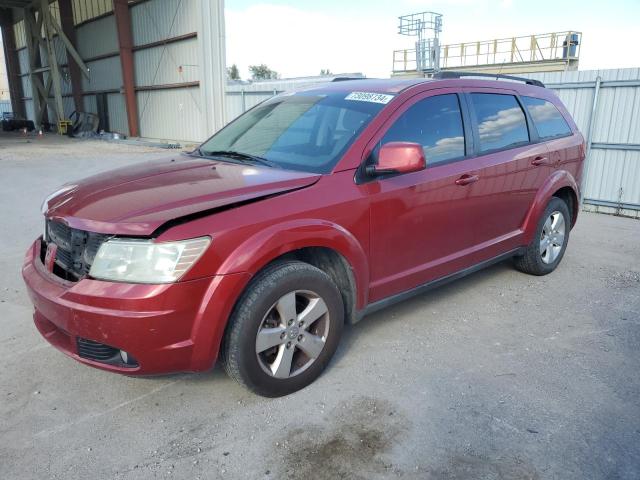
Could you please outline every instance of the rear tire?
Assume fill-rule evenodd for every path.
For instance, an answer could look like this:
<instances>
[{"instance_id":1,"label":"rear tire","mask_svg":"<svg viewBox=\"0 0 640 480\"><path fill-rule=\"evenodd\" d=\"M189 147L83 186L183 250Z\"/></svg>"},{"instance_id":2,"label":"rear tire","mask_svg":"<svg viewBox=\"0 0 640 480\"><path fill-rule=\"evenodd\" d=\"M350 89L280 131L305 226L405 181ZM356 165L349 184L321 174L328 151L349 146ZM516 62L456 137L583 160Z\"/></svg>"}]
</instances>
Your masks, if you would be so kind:
<instances>
[{"instance_id":1,"label":"rear tire","mask_svg":"<svg viewBox=\"0 0 640 480\"><path fill-rule=\"evenodd\" d=\"M313 382L322 372L335 352L341 336L344 319L344 308L341 294L332 279L323 271L311 265L297 261L286 261L268 266L253 279L237 303L226 330L221 352L221 359L229 376L259 395L274 397L286 395L301 389Z\"/></svg>"},{"instance_id":2,"label":"rear tire","mask_svg":"<svg viewBox=\"0 0 640 480\"><path fill-rule=\"evenodd\" d=\"M557 197L552 197L540 218L534 237L522 256L515 257L515 267L522 272L539 276L548 274L556 269L563 257L568 242L571 223L571 218L568 206L563 200Z\"/></svg>"}]
</instances>

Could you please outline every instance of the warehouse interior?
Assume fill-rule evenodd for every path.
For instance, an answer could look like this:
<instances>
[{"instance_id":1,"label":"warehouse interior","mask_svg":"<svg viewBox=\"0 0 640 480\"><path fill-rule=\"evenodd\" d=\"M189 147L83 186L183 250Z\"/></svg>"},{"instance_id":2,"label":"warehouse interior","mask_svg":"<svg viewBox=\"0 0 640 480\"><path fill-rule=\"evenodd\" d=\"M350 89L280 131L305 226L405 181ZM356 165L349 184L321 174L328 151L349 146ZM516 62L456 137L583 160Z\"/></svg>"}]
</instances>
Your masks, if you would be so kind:
<instances>
[{"instance_id":1,"label":"warehouse interior","mask_svg":"<svg viewBox=\"0 0 640 480\"><path fill-rule=\"evenodd\" d=\"M225 45L224 40L224 3L219 0L0 0L0 22L12 110L15 117L33 121L36 128L54 131L95 127L129 136L157 139L170 138L191 141L201 140L224 124Z\"/></svg>"}]
</instances>

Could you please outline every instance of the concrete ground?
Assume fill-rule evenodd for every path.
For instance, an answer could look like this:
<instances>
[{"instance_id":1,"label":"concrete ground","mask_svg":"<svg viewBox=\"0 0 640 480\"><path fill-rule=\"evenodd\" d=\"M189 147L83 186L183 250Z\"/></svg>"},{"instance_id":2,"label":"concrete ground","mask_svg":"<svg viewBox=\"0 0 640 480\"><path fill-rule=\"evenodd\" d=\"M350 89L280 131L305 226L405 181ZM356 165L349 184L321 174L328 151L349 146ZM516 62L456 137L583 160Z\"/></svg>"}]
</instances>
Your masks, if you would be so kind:
<instances>
[{"instance_id":1,"label":"concrete ground","mask_svg":"<svg viewBox=\"0 0 640 480\"><path fill-rule=\"evenodd\" d=\"M347 330L338 352L325 374L311 386L286 398L266 399L251 394L225 376L220 367L204 374L185 374L141 379L115 375L80 365L47 345L31 322L31 308L19 273L24 251L41 230L40 200L60 184L95 172L171 152L53 137L26 143L24 139L0 134L0 272L0 479L90 478L317 479L640 479L640 221L583 212L572 234L567 253L557 272L542 278L520 274L508 261L369 317Z\"/></svg>"}]
</instances>

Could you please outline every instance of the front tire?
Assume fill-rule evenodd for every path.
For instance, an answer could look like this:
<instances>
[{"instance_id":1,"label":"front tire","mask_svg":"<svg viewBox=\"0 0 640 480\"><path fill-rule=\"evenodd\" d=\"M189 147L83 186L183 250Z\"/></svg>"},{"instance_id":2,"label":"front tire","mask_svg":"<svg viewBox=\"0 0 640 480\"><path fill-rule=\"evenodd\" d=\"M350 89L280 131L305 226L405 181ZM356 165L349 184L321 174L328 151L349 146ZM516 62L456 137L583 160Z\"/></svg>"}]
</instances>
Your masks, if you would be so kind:
<instances>
[{"instance_id":1,"label":"front tire","mask_svg":"<svg viewBox=\"0 0 640 480\"><path fill-rule=\"evenodd\" d=\"M525 249L524 255L515 257L515 265L517 269L525 273L541 276L550 273L556 269L564 255L569 237L571 218L568 206L563 200L557 197L552 197L540 218L533 240Z\"/></svg>"},{"instance_id":2,"label":"front tire","mask_svg":"<svg viewBox=\"0 0 640 480\"><path fill-rule=\"evenodd\" d=\"M341 294L332 279L323 271L309 264L297 261L277 262L267 267L255 277L239 300L230 319L223 342L221 356L227 373L238 382L258 394L269 397L283 396L301 389L313 382L322 372L335 352L341 336L344 320L344 308Z\"/></svg>"}]
</instances>

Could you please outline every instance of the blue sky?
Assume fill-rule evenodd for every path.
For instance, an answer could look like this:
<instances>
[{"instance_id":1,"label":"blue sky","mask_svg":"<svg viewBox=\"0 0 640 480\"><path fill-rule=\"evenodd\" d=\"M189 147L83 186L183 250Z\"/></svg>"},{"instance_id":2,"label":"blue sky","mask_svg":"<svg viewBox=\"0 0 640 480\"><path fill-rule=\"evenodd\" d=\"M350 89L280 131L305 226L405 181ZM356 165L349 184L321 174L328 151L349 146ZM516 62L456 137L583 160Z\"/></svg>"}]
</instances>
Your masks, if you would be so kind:
<instances>
[{"instance_id":1,"label":"blue sky","mask_svg":"<svg viewBox=\"0 0 640 480\"><path fill-rule=\"evenodd\" d=\"M380 0L358 1L336 0L272 0L266 1L226 0L227 64L237 63L244 78L248 76L247 65L264 62L284 77L314 75L322 68L328 68L333 72L361 72L371 76L388 76L391 69L393 50L412 47L413 39L396 34L398 16L428 10L444 14L442 43L455 43L576 29L583 33L580 69L640 67L640 50L637 46L640 38L640 0L598 2L594 1L452 0Z\"/></svg>"}]
</instances>

